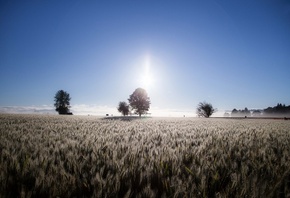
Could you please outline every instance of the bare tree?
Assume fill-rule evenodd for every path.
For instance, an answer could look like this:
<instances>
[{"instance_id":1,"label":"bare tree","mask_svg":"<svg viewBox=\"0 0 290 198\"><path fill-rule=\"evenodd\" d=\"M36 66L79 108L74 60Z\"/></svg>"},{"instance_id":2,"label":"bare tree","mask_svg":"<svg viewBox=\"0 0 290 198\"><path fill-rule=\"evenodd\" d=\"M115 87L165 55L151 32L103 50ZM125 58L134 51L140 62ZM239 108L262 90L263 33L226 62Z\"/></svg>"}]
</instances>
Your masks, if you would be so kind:
<instances>
[{"instance_id":1,"label":"bare tree","mask_svg":"<svg viewBox=\"0 0 290 198\"><path fill-rule=\"evenodd\" d=\"M197 106L196 112L199 117L203 117L207 118L211 116L211 115L217 110L213 108L212 104L205 102L201 102L198 104L198 108Z\"/></svg>"}]
</instances>

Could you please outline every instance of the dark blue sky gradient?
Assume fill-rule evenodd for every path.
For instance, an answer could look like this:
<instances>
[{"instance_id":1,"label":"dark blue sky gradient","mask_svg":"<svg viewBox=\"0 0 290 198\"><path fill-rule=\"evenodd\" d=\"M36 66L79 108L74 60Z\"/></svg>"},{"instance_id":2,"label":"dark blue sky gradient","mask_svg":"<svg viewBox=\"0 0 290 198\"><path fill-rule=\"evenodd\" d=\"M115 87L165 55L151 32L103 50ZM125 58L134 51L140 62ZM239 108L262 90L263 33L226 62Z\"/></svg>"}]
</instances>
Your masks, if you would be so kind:
<instances>
[{"instance_id":1,"label":"dark blue sky gradient","mask_svg":"<svg viewBox=\"0 0 290 198\"><path fill-rule=\"evenodd\" d=\"M198 102L206 100L221 110L237 108L263 108L281 103L290 104L290 2L280 0L212 1L208 0L204 1L15 1L1 0L0 5L0 66L1 70L0 87L0 106L16 106L53 104L53 97L57 90L64 89L71 94L73 104L101 105L116 106L120 100L126 100L135 89L141 85L139 79L143 76L146 57L150 57L150 72L154 78L154 82L148 90L154 107L194 110Z\"/></svg>"}]
</instances>

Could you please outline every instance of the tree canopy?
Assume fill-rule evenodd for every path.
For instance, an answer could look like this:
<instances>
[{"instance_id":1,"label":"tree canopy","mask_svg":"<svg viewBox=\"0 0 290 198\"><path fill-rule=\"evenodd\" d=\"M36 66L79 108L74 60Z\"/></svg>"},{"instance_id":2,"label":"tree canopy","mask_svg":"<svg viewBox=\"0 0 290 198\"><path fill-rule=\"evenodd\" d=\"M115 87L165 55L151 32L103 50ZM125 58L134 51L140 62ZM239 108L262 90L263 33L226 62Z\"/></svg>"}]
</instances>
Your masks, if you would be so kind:
<instances>
[{"instance_id":1,"label":"tree canopy","mask_svg":"<svg viewBox=\"0 0 290 198\"><path fill-rule=\"evenodd\" d=\"M122 113L123 116L128 115L130 110L129 111L129 106L126 102L122 101L123 102L119 102L118 110L121 114Z\"/></svg>"},{"instance_id":2,"label":"tree canopy","mask_svg":"<svg viewBox=\"0 0 290 198\"><path fill-rule=\"evenodd\" d=\"M69 112L70 104L70 100L71 100L70 96L67 92L63 90L58 90L56 94L54 98L55 98L54 101L55 101L54 105L56 109L55 109L60 115L67 114L73 114Z\"/></svg>"},{"instance_id":3,"label":"tree canopy","mask_svg":"<svg viewBox=\"0 0 290 198\"><path fill-rule=\"evenodd\" d=\"M130 96L128 100L130 105L137 115L138 114L140 116L148 111L150 107L150 99L147 94L146 90L142 88L137 88Z\"/></svg>"},{"instance_id":4,"label":"tree canopy","mask_svg":"<svg viewBox=\"0 0 290 198\"><path fill-rule=\"evenodd\" d=\"M251 113L246 106L245 109L241 110L233 109L231 113L232 118L233 117L246 116L250 116L251 114Z\"/></svg>"},{"instance_id":5,"label":"tree canopy","mask_svg":"<svg viewBox=\"0 0 290 198\"><path fill-rule=\"evenodd\" d=\"M232 118L233 117L250 116L256 117L265 116L289 116L290 114L290 105L288 106L287 106L284 104L278 103L277 105L273 107L269 107L264 109L255 109L249 110L246 108L243 110L238 110L234 108L231 113Z\"/></svg>"},{"instance_id":6,"label":"tree canopy","mask_svg":"<svg viewBox=\"0 0 290 198\"><path fill-rule=\"evenodd\" d=\"M212 104L205 102L200 102L198 105L196 112L198 116L199 117L203 117L207 118L211 116L216 110L213 108Z\"/></svg>"},{"instance_id":7,"label":"tree canopy","mask_svg":"<svg viewBox=\"0 0 290 198\"><path fill-rule=\"evenodd\" d=\"M287 106L284 104L278 103L277 105L273 107L269 107L265 109L263 110L265 111L263 111L265 115L289 115L290 113L290 105L288 106Z\"/></svg>"}]
</instances>

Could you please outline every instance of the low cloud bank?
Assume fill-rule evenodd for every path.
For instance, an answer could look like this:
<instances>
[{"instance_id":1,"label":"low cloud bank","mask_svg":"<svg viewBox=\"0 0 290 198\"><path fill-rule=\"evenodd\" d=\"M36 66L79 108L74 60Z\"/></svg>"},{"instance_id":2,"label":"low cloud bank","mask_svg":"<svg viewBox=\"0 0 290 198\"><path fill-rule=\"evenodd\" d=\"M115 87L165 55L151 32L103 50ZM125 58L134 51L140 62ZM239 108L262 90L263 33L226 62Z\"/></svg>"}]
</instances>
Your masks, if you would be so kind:
<instances>
[{"instance_id":1,"label":"low cloud bank","mask_svg":"<svg viewBox=\"0 0 290 198\"><path fill-rule=\"evenodd\" d=\"M107 113L111 116L118 116L122 115L118 112L116 107L108 106L92 105L79 104L75 105L72 105L70 109L73 114L76 115L87 115L106 116ZM53 105L40 105L36 106L0 106L0 113L23 114L47 114L56 115L57 113ZM149 111L149 115L155 117L196 117L195 109L189 110L175 109L165 108L151 107ZM219 112L213 114L213 117L222 117L224 112L219 111Z\"/></svg>"},{"instance_id":2,"label":"low cloud bank","mask_svg":"<svg viewBox=\"0 0 290 198\"><path fill-rule=\"evenodd\" d=\"M55 107L52 105L42 105L36 106L32 105L34 106L0 106L0 113L22 114L59 114L55 111ZM116 108L106 106L88 105L84 105L80 104L82 105L72 105L70 109L71 112L76 115L100 115L104 116L107 114L113 115L115 114L117 115L118 113L116 109Z\"/></svg>"},{"instance_id":3,"label":"low cloud bank","mask_svg":"<svg viewBox=\"0 0 290 198\"><path fill-rule=\"evenodd\" d=\"M19 114L57 114L57 113L53 107L54 106L48 105L42 105L38 106L0 106L0 113L4 113Z\"/></svg>"},{"instance_id":4,"label":"low cloud bank","mask_svg":"<svg viewBox=\"0 0 290 198\"><path fill-rule=\"evenodd\" d=\"M86 105L82 104L80 105L73 105L71 108L71 112L76 115L90 115L105 116L106 114L113 115L119 115L119 114L116 107L103 106L95 105Z\"/></svg>"}]
</instances>

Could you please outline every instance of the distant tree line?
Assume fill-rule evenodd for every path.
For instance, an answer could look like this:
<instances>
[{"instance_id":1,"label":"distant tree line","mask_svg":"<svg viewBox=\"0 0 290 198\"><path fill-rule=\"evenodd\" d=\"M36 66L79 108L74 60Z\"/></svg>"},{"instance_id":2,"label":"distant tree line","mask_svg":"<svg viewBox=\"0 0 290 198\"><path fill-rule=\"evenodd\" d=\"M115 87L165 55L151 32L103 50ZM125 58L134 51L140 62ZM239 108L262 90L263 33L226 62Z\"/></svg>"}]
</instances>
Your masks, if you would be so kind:
<instances>
[{"instance_id":1,"label":"distant tree line","mask_svg":"<svg viewBox=\"0 0 290 198\"><path fill-rule=\"evenodd\" d=\"M231 116L237 117L244 116L250 116L251 114L252 113L248 110L247 106L245 109L241 110L233 109L231 113Z\"/></svg>"},{"instance_id":2,"label":"distant tree line","mask_svg":"<svg viewBox=\"0 0 290 198\"><path fill-rule=\"evenodd\" d=\"M287 107L284 103L283 105L280 103L277 104L277 105L273 107L269 107L263 110L264 114L270 115L273 114L290 114L290 105L288 106Z\"/></svg>"},{"instance_id":3,"label":"distant tree line","mask_svg":"<svg viewBox=\"0 0 290 198\"><path fill-rule=\"evenodd\" d=\"M130 115L133 113L139 115L140 118L142 114L146 114L149 110L150 106L150 99L147 94L146 90L142 88L138 88L129 96L128 100L129 104L128 104L124 101L119 102L117 109L124 116ZM70 101L71 99L70 94L63 90L59 90L55 95L54 99L55 103L54 102L55 110L61 115L72 115L72 114L69 109L71 107L70 105ZM198 117L202 117L209 118L213 113L217 111L218 110L213 108L212 104L204 101L199 103L196 109L196 114L197 112Z\"/></svg>"},{"instance_id":4,"label":"distant tree line","mask_svg":"<svg viewBox=\"0 0 290 198\"><path fill-rule=\"evenodd\" d=\"M277 105L273 107L269 107L265 109L259 110L260 109L255 109L250 111L246 106L246 108L242 110L238 110L234 108L231 113L231 117L235 117L253 116L254 117L265 116L269 117L270 116L289 116L290 114L290 105L288 106L287 106L284 104L278 103Z\"/></svg>"},{"instance_id":5,"label":"distant tree line","mask_svg":"<svg viewBox=\"0 0 290 198\"><path fill-rule=\"evenodd\" d=\"M130 95L128 100L129 104L124 101L119 102L119 104L117 108L120 113L125 116L131 114L132 110L133 112L141 117L142 114L147 114L150 107L150 99L147 94L146 89L138 88ZM251 116L256 117L263 116L267 117L276 116L290 116L290 105L288 106L279 102L276 106L267 108L262 110L258 109L250 110L246 107L243 109L239 109L234 108L231 112L231 117L246 117ZM69 109L70 107L70 101L71 99L70 94L63 90L59 90L55 95L54 99L55 103L54 102L55 110L61 115L72 115ZM206 118L210 117L213 113L217 111L210 103L204 102L200 102L197 107L196 110L198 117L206 117ZM230 116L229 112L224 114L225 118L226 117Z\"/></svg>"}]
</instances>

